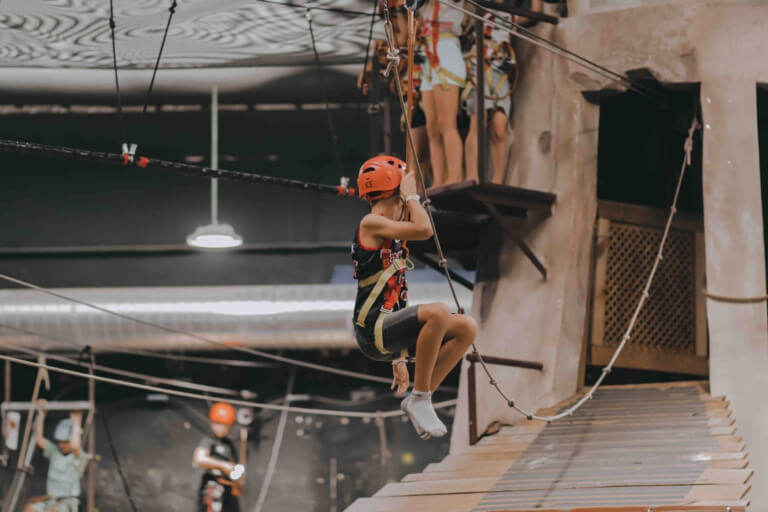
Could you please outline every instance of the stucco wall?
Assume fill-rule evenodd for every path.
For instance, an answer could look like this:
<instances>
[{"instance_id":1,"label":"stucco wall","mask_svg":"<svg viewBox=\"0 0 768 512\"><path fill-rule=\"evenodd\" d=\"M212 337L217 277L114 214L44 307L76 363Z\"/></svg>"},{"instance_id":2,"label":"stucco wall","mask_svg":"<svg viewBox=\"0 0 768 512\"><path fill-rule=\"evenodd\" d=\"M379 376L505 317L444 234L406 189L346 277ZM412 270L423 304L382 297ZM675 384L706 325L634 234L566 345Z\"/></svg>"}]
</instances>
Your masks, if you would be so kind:
<instances>
[{"instance_id":1,"label":"stucco wall","mask_svg":"<svg viewBox=\"0 0 768 512\"><path fill-rule=\"evenodd\" d=\"M768 1L662 1L570 0L570 16L556 27L538 26L537 32L617 72L647 67L661 82L701 82L704 135L704 208L708 288L715 293L743 296L765 295L765 273L756 114L756 84L768 82L768 59L763 58L768 44ZM524 42L519 50L524 72L515 100L515 140L508 183L557 193L558 199L552 217L526 239L551 271L546 283L513 244L505 243L501 256L501 277L497 283L481 283L475 291L475 315L480 318L480 304L491 297L492 304L482 320L479 348L484 354L543 361L544 373L493 367L501 385L525 407L548 407L576 391L587 309L592 230L595 211L598 108L587 104L580 91L616 87L607 80ZM731 402L755 472L753 483L768 479L768 377L768 321L765 304L733 305L709 301L707 306L712 394L724 394ZM508 422L517 419L481 376L478 380L478 428L481 433L492 420ZM453 430L452 451L461 451L468 443L465 382L461 383L460 402ZM768 487L753 485L750 495L754 511L768 508ZM551 132L551 150L546 152L544 131Z\"/></svg>"}]
</instances>

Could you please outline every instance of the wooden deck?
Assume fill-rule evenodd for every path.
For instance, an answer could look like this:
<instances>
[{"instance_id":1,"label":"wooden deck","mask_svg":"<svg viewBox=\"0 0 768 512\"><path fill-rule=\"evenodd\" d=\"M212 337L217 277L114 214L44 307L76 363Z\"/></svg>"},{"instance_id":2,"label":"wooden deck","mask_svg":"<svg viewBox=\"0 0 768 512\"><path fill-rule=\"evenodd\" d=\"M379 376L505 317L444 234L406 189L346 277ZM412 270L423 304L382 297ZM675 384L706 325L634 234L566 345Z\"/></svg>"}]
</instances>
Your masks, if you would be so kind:
<instances>
[{"instance_id":1,"label":"wooden deck","mask_svg":"<svg viewBox=\"0 0 768 512\"><path fill-rule=\"evenodd\" d=\"M619 386L603 388L568 420L547 425L523 420L483 439L466 453L447 456L443 461L428 465L422 473L409 474L400 482L386 485L372 497L357 499L346 512L387 512L395 510L450 512L485 512L549 510L638 512L689 511L709 512L746 509L751 473L742 439L737 435L728 402L723 397L711 397L700 383L676 383L661 385ZM549 414L572 401L539 413Z\"/></svg>"}]
</instances>

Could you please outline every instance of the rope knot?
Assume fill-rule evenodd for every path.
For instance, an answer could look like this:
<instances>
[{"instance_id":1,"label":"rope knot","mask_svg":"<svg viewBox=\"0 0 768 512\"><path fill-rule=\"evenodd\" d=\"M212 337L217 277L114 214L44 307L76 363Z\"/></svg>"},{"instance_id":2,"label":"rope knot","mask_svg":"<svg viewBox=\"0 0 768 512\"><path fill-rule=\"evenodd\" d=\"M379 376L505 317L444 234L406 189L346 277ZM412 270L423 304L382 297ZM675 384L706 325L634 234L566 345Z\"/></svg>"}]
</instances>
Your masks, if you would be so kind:
<instances>
[{"instance_id":1,"label":"rope knot","mask_svg":"<svg viewBox=\"0 0 768 512\"><path fill-rule=\"evenodd\" d=\"M114 18L110 18L109 21L109 25L112 30L113 30L116 28L116 24Z\"/></svg>"},{"instance_id":2,"label":"rope knot","mask_svg":"<svg viewBox=\"0 0 768 512\"><path fill-rule=\"evenodd\" d=\"M608 367L606 367L602 369L602 373L605 374L610 374L612 369Z\"/></svg>"},{"instance_id":3,"label":"rope knot","mask_svg":"<svg viewBox=\"0 0 768 512\"><path fill-rule=\"evenodd\" d=\"M173 0L171 5L169 8L169 12L172 14L174 14L177 6L177 1L175 0Z\"/></svg>"},{"instance_id":4,"label":"rope knot","mask_svg":"<svg viewBox=\"0 0 768 512\"><path fill-rule=\"evenodd\" d=\"M512 400L508 400L508 405L510 408L514 408L515 406L515 402Z\"/></svg>"},{"instance_id":5,"label":"rope knot","mask_svg":"<svg viewBox=\"0 0 768 512\"><path fill-rule=\"evenodd\" d=\"M533 418L532 414L527 414L526 417L526 419L530 421L530 420L534 419Z\"/></svg>"}]
</instances>

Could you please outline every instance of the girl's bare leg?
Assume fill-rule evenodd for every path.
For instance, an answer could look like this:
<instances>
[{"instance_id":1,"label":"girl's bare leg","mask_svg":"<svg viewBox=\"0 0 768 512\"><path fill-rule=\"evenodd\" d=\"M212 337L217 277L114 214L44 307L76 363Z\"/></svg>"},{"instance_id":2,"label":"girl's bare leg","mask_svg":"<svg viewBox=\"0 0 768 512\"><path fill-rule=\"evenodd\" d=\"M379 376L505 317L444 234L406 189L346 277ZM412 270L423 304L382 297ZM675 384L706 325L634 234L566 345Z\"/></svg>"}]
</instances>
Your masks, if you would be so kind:
<instances>
[{"instance_id":1,"label":"girl's bare leg","mask_svg":"<svg viewBox=\"0 0 768 512\"><path fill-rule=\"evenodd\" d=\"M470 117L470 127L465 142L465 157L466 179L469 180L478 180L477 161L477 115L473 113Z\"/></svg>"},{"instance_id":2,"label":"girl's bare leg","mask_svg":"<svg viewBox=\"0 0 768 512\"><path fill-rule=\"evenodd\" d=\"M446 167L445 156L445 152L443 146L443 141L438 124L438 113L435 99L434 90L422 92L423 96L422 106L426 117L426 127L429 144L430 159L433 175L433 186L439 186L445 184L445 171Z\"/></svg>"},{"instance_id":3,"label":"girl's bare leg","mask_svg":"<svg viewBox=\"0 0 768 512\"><path fill-rule=\"evenodd\" d=\"M493 112L491 119L491 150L494 170L493 177L493 182L499 184L504 184L504 176L507 164L508 142L507 132L508 118L502 111L497 110Z\"/></svg>"},{"instance_id":4,"label":"girl's bare leg","mask_svg":"<svg viewBox=\"0 0 768 512\"><path fill-rule=\"evenodd\" d=\"M453 183L461 181L463 165L463 144L457 126L457 119L459 99L459 87L455 85L449 85L445 87L439 85L434 88L432 92L434 96L434 104L436 108L438 129L441 136L445 162L445 179L447 183Z\"/></svg>"},{"instance_id":5,"label":"girl's bare leg","mask_svg":"<svg viewBox=\"0 0 768 512\"><path fill-rule=\"evenodd\" d=\"M450 315L448 321L446 335L449 339L440 349L435 366L432 372L432 379L430 385L430 390L435 391L440 385L445 378L461 359L469 347L475 341L477 334L477 324L473 318L465 315Z\"/></svg>"}]
</instances>

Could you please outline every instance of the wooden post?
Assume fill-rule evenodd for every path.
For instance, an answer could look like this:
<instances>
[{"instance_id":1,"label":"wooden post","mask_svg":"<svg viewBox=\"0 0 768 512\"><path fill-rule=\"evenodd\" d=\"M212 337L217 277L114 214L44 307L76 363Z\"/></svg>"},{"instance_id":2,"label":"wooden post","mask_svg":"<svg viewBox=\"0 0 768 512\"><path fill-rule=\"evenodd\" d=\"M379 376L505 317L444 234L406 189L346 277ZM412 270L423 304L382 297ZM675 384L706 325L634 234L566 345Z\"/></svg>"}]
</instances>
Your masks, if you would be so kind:
<instances>
[{"instance_id":1,"label":"wooden post","mask_svg":"<svg viewBox=\"0 0 768 512\"><path fill-rule=\"evenodd\" d=\"M91 408L88 415L89 421L86 422L88 433L87 444L89 452L92 457L88 465L86 507L87 512L95 512L95 416L95 381L89 378L88 385L89 400ZM89 369L89 374L94 375L94 357L91 353L91 365Z\"/></svg>"},{"instance_id":2,"label":"wooden post","mask_svg":"<svg viewBox=\"0 0 768 512\"><path fill-rule=\"evenodd\" d=\"M478 442L477 425L477 415L476 392L476 385L475 362L472 361L468 370L468 400L469 422L469 445L474 445Z\"/></svg>"},{"instance_id":3,"label":"wooden post","mask_svg":"<svg viewBox=\"0 0 768 512\"><path fill-rule=\"evenodd\" d=\"M11 362L6 359L4 367L4 402L10 402L11 398ZM3 467L7 467L9 459L9 451L4 441L2 454L0 457ZM2 421L3 435L3 441L7 433L5 431L6 422L5 424L5 413L3 412L0 416L0 421Z\"/></svg>"},{"instance_id":4,"label":"wooden post","mask_svg":"<svg viewBox=\"0 0 768 512\"><path fill-rule=\"evenodd\" d=\"M485 52L484 29L484 22L480 20L475 21L476 39L476 62L475 73L476 71L475 83L477 127L477 164L478 178L480 183L486 183L486 120L484 104L485 96L484 58Z\"/></svg>"}]
</instances>

